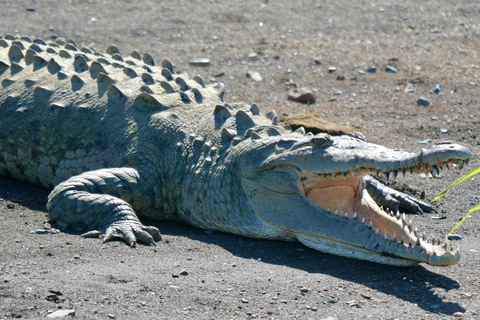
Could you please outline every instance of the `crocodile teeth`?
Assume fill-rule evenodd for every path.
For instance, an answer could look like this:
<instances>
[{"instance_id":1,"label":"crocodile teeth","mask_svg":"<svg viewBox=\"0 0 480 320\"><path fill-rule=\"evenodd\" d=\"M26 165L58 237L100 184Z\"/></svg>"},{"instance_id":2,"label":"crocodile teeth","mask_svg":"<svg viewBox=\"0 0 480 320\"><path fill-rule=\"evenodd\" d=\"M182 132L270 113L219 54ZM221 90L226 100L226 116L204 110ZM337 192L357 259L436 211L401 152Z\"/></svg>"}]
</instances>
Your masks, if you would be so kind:
<instances>
[{"instance_id":1,"label":"crocodile teeth","mask_svg":"<svg viewBox=\"0 0 480 320\"><path fill-rule=\"evenodd\" d=\"M407 222L405 213L402 213L402 220L405 224Z\"/></svg>"},{"instance_id":2,"label":"crocodile teeth","mask_svg":"<svg viewBox=\"0 0 480 320\"><path fill-rule=\"evenodd\" d=\"M398 174L398 170L393 170L392 173L392 180L393 182L396 178Z\"/></svg>"},{"instance_id":3,"label":"crocodile teeth","mask_svg":"<svg viewBox=\"0 0 480 320\"><path fill-rule=\"evenodd\" d=\"M344 215L344 218L348 218L348 214L346 212Z\"/></svg>"},{"instance_id":4,"label":"crocodile teeth","mask_svg":"<svg viewBox=\"0 0 480 320\"><path fill-rule=\"evenodd\" d=\"M350 171L352 177L354 177L355 171L353 170Z\"/></svg>"},{"instance_id":5,"label":"crocodile teeth","mask_svg":"<svg viewBox=\"0 0 480 320\"><path fill-rule=\"evenodd\" d=\"M448 239L448 235L446 235L445 238L445 249L446 253L450 253L452 249L450 242Z\"/></svg>"},{"instance_id":6,"label":"crocodile teeth","mask_svg":"<svg viewBox=\"0 0 480 320\"><path fill-rule=\"evenodd\" d=\"M332 176L335 180L336 177L336 173L332 173Z\"/></svg>"},{"instance_id":7,"label":"crocodile teeth","mask_svg":"<svg viewBox=\"0 0 480 320\"><path fill-rule=\"evenodd\" d=\"M444 162L443 165L443 170L445 170L449 169L449 167L447 162Z\"/></svg>"},{"instance_id":8,"label":"crocodile teeth","mask_svg":"<svg viewBox=\"0 0 480 320\"><path fill-rule=\"evenodd\" d=\"M435 164L433 167L432 165L432 170L431 172L432 176L436 178L438 177L438 172L439 174L438 169L438 168Z\"/></svg>"},{"instance_id":9,"label":"crocodile teeth","mask_svg":"<svg viewBox=\"0 0 480 320\"><path fill-rule=\"evenodd\" d=\"M344 172L342 172L343 179L345 180L346 179L346 175L348 175Z\"/></svg>"},{"instance_id":10,"label":"crocodile teeth","mask_svg":"<svg viewBox=\"0 0 480 320\"><path fill-rule=\"evenodd\" d=\"M356 219L357 218L357 214L356 211L353 215L352 219Z\"/></svg>"},{"instance_id":11,"label":"crocodile teeth","mask_svg":"<svg viewBox=\"0 0 480 320\"><path fill-rule=\"evenodd\" d=\"M365 217L362 217L361 223L365 223Z\"/></svg>"},{"instance_id":12,"label":"crocodile teeth","mask_svg":"<svg viewBox=\"0 0 480 320\"><path fill-rule=\"evenodd\" d=\"M372 220L368 225L369 228L372 228L373 224Z\"/></svg>"}]
</instances>

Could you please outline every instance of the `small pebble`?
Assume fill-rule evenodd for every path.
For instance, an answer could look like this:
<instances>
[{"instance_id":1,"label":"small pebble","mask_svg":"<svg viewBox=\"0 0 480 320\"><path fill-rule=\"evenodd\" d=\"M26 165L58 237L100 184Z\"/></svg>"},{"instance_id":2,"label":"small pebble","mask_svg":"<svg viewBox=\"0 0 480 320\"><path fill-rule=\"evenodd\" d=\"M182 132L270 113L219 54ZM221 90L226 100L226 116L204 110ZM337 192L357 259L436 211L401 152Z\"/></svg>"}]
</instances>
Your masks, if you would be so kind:
<instances>
[{"instance_id":1,"label":"small pebble","mask_svg":"<svg viewBox=\"0 0 480 320\"><path fill-rule=\"evenodd\" d=\"M386 67L385 71L388 72L393 73L397 73L397 69L392 66L386 66Z\"/></svg>"},{"instance_id":2,"label":"small pebble","mask_svg":"<svg viewBox=\"0 0 480 320\"><path fill-rule=\"evenodd\" d=\"M301 293L306 293L310 291L310 289L306 287L302 287L300 290Z\"/></svg>"},{"instance_id":3,"label":"small pebble","mask_svg":"<svg viewBox=\"0 0 480 320\"><path fill-rule=\"evenodd\" d=\"M53 312L47 315L47 318L62 318L68 316L75 316L75 310L73 309L60 309L58 310Z\"/></svg>"},{"instance_id":4,"label":"small pebble","mask_svg":"<svg viewBox=\"0 0 480 320\"><path fill-rule=\"evenodd\" d=\"M448 237L449 240L462 240L462 237L460 235L456 234L449 234Z\"/></svg>"},{"instance_id":5,"label":"small pebble","mask_svg":"<svg viewBox=\"0 0 480 320\"><path fill-rule=\"evenodd\" d=\"M408 82L405 86L404 91L405 93L409 93L414 92L413 86L409 83Z\"/></svg>"},{"instance_id":6,"label":"small pebble","mask_svg":"<svg viewBox=\"0 0 480 320\"><path fill-rule=\"evenodd\" d=\"M193 66L209 66L210 64L210 59L206 58L200 58L202 59L198 59L190 61L189 64Z\"/></svg>"},{"instance_id":7,"label":"small pebble","mask_svg":"<svg viewBox=\"0 0 480 320\"><path fill-rule=\"evenodd\" d=\"M253 59L257 58L258 54L254 52L250 52L247 54L247 58L252 59Z\"/></svg>"},{"instance_id":8,"label":"small pebble","mask_svg":"<svg viewBox=\"0 0 480 320\"><path fill-rule=\"evenodd\" d=\"M358 70L358 73L362 75L366 73L366 72L362 70Z\"/></svg>"},{"instance_id":9,"label":"small pebble","mask_svg":"<svg viewBox=\"0 0 480 320\"><path fill-rule=\"evenodd\" d=\"M372 67L366 70L368 71L366 72L371 73L376 73L377 71L376 67Z\"/></svg>"},{"instance_id":10,"label":"small pebble","mask_svg":"<svg viewBox=\"0 0 480 320\"><path fill-rule=\"evenodd\" d=\"M439 83L437 83L435 88L434 91L435 94L440 94L441 92L441 84Z\"/></svg>"},{"instance_id":11,"label":"small pebble","mask_svg":"<svg viewBox=\"0 0 480 320\"><path fill-rule=\"evenodd\" d=\"M311 104L315 103L315 97L312 92L302 89L300 90L295 90L289 93L288 97L287 98L288 100L302 103L307 104Z\"/></svg>"},{"instance_id":12,"label":"small pebble","mask_svg":"<svg viewBox=\"0 0 480 320\"><path fill-rule=\"evenodd\" d=\"M328 69L328 73L333 73L338 69L336 67L332 66L331 65Z\"/></svg>"},{"instance_id":13,"label":"small pebble","mask_svg":"<svg viewBox=\"0 0 480 320\"><path fill-rule=\"evenodd\" d=\"M428 139L424 140L417 142L419 144L426 144L431 143L432 140L431 139Z\"/></svg>"},{"instance_id":14,"label":"small pebble","mask_svg":"<svg viewBox=\"0 0 480 320\"><path fill-rule=\"evenodd\" d=\"M38 229L30 232L32 233L30 234L35 234L42 235L51 233L49 231L49 230Z\"/></svg>"},{"instance_id":15,"label":"small pebble","mask_svg":"<svg viewBox=\"0 0 480 320\"><path fill-rule=\"evenodd\" d=\"M247 71L246 76L246 77L251 79L256 82L259 82L263 80L263 79L260 74L256 71Z\"/></svg>"},{"instance_id":16,"label":"small pebble","mask_svg":"<svg viewBox=\"0 0 480 320\"><path fill-rule=\"evenodd\" d=\"M456 312L452 315L456 318L461 318L465 317L465 314L461 312Z\"/></svg>"},{"instance_id":17,"label":"small pebble","mask_svg":"<svg viewBox=\"0 0 480 320\"><path fill-rule=\"evenodd\" d=\"M182 270L184 271L180 272L180 275L185 276L187 276L189 274L186 270Z\"/></svg>"},{"instance_id":18,"label":"small pebble","mask_svg":"<svg viewBox=\"0 0 480 320\"><path fill-rule=\"evenodd\" d=\"M424 97L420 97L417 101L417 105L420 106L429 106L430 104L429 100Z\"/></svg>"},{"instance_id":19,"label":"small pebble","mask_svg":"<svg viewBox=\"0 0 480 320\"><path fill-rule=\"evenodd\" d=\"M439 132L443 133L447 133L448 131L448 130L443 128L439 130L441 131Z\"/></svg>"}]
</instances>

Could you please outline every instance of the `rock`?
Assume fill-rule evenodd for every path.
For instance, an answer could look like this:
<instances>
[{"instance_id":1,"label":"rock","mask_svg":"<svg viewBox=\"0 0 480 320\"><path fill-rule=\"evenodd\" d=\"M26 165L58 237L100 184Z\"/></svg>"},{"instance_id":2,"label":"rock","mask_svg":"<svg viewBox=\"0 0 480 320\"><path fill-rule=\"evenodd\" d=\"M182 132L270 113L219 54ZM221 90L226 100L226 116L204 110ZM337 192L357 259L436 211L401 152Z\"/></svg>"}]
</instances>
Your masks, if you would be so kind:
<instances>
[{"instance_id":1,"label":"rock","mask_svg":"<svg viewBox=\"0 0 480 320\"><path fill-rule=\"evenodd\" d=\"M253 59L257 58L258 54L254 52L250 52L247 54L247 58L249 59Z\"/></svg>"},{"instance_id":2,"label":"rock","mask_svg":"<svg viewBox=\"0 0 480 320\"><path fill-rule=\"evenodd\" d=\"M322 118L316 114L309 112L304 112L295 114L288 117L284 120L284 124L288 124L294 131L300 127L304 127L307 132L312 132L313 134L322 133L327 133L333 135L343 135L356 130L352 127L342 123L329 121Z\"/></svg>"},{"instance_id":3,"label":"rock","mask_svg":"<svg viewBox=\"0 0 480 320\"><path fill-rule=\"evenodd\" d=\"M366 72L371 73L376 73L377 71L376 67L372 67L366 70L368 71Z\"/></svg>"},{"instance_id":4,"label":"rock","mask_svg":"<svg viewBox=\"0 0 480 320\"><path fill-rule=\"evenodd\" d=\"M398 72L397 69L392 66L386 66L386 67L385 71L388 72L392 73L396 73Z\"/></svg>"},{"instance_id":5,"label":"rock","mask_svg":"<svg viewBox=\"0 0 480 320\"><path fill-rule=\"evenodd\" d=\"M441 128L440 131L442 133L447 133L448 131L448 129Z\"/></svg>"},{"instance_id":6,"label":"rock","mask_svg":"<svg viewBox=\"0 0 480 320\"><path fill-rule=\"evenodd\" d=\"M408 82L405 86L404 91L406 93L410 93L414 92L413 86L409 83Z\"/></svg>"},{"instance_id":7,"label":"rock","mask_svg":"<svg viewBox=\"0 0 480 320\"><path fill-rule=\"evenodd\" d=\"M311 290L309 288L305 287L301 287L300 290L301 293L307 293Z\"/></svg>"},{"instance_id":8,"label":"rock","mask_svg":"<svg viewBox=\"0 0 480 320\"><path fill-rule=\"evenodd\" d=\"M461 312L456 312L452 315L456 318L461 318L465 317L465 314Z\"/></svg>"},{"instance_id":9,"label":"rock","mask_svg":"<svg viewBox=\"0 0 480 320\"><path fill-rule=\"evenodd\" d=\"M290 91L287 100L308 104L312 104L315 103L315 97L312 92L309 91L304 89L296 89L292 91Z\"/></svg>"},{"instance_id":10,"label":"rock","mask_svg":"<svg viewBox=\"0 0 480 320\"><path fill-rule=\"evenodd\" d=\"M314 64L319 65L321 65L322 64L320 59L318 58L313 58Z\"/></svg>"},{"instance_id":11,"label":"rock","mask_svg":"<svg viewBox=\"0 0 480 320\"><path fill-rule=\"evenodd\" d=\"M255 71L247 71L246 75L248 79L249 78L250 78L255 81L258 82L262 81L263 79L259 73Z\"/></svg>"},{"instance_id":12,"label":"rock","mask_svg":"<svg viewBox=\"0 0 480 320\"><path fill-rule=\"evenodd\" d=\"M345 76L341 75L337 76L336 80L340 80L341 81L345 80Z\"/></svg>"},{"instance_id":13,"label":"rock","mask_svg":"<svg viewBox=\"0 0 480 320\"><path fill-rule=\"evenodd\" d=\"M198 66L202 67L209 66L210 64L210 59L206 58L202 58L194 60L193 60L188 63L193 66Z\"/></svg>"},{"instance_id":14,"label":"rock","mask_svg":"<svg viewBox=\"0 0 480 320\"><path fill-rule=\"evenodd\" d=\"M424 97L420 97L417 101L417 105L420 106L429 106L430 104L429 100Z\"/></svg>"},{"instance_id":15,"label":"rock","mask_svg":"<svg viewBox=\"0 0 480 320\"><path fill-rule=\"evenodd\" d=\"M435 87L434 92L436 94L440 94L441 92L441 84L439 83L437 83Z\"/></svg>"},{"instance_id":16,"label":"rock","mask_svg":"<svg viewBox=\"0 0 480 320\"><path fill-rule=\"evenodd\" d=\"M431 143L432 140L431 139L428 139L424 140L417 142L419 144L426 144Z\"/></svg>"},{"instance_id":17,"label":"rock","mask_svg":"<svg viewBox=\"0 0 480 320\"><path fill-rule=\"evenodd\" d=\"M38 229L30 232L32 233L30 234L36 234L41 235L48 234L51 232L48 230Z\"/></svg>"},{"instance_id":18,"label":"rock","mask_svg":"<svg viewBox=\"0 0 480 320\"><path fill-rule=\"evenodd\" d=\"M448 240L462 240L462 237L460 235L456 234L449 234L448 236Z\"/></svg>"},{"instance_id":19,"label":"rock","mask_svg":"<svg viewBox=\"0 0 480 320\"><path fill-rule=\"evenodd\" d=\"M328 73L333 73L338 69L334 66L330 66L328 69Z\"/></svg>"},{"instance_id":20,"label":"rock","mask_svg":"<svg viewBox=\"0 0 480 320\"><path fill-rule=\"evenodd\" d=\"M182 270L184 271L180 272L180 275L185 276L187 276L189 274L186 270Z\"/></svg>"},{"instance_id":21,"label":"rock","mask_svg":"<svg viewBox=\"0 0 480 320\"><path fill-rule=\"evenodd\" d=\"M75 310L73 309L61 309L47 315L47 318L59 318L69 316L75 317Z\"/></svg>"},{"instance_id":22,"label":"rock","mask_svg":"<svg viewBox=\"0 0 480 320\"><path fill-rule=\"evenodd\" d=\"M359 74L364 75L366 72L363 70L358 70L358 72Z\"/></svg>"}]
</instances>

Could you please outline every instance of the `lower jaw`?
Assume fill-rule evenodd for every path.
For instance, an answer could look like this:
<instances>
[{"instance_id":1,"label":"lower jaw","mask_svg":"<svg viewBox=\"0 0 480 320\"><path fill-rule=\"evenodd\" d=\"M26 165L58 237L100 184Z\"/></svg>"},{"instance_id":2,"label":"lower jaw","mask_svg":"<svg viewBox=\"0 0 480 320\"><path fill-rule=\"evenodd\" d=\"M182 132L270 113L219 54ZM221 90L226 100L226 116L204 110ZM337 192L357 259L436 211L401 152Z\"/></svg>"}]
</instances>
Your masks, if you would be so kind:
<instances>
[{"instance_id":1,"label":"lower jaw","mask_svg":"<svg viewBox=\"0 0 480 320\"><path fill-rule=\"evenodd\" d=\"M423 261L416 261L388 256L360 247L322 238L299 235L297 239L306 246L319 251L344 257L368 261L383 264L402 267L415 266Z\"/></svg>"}]
</instances>

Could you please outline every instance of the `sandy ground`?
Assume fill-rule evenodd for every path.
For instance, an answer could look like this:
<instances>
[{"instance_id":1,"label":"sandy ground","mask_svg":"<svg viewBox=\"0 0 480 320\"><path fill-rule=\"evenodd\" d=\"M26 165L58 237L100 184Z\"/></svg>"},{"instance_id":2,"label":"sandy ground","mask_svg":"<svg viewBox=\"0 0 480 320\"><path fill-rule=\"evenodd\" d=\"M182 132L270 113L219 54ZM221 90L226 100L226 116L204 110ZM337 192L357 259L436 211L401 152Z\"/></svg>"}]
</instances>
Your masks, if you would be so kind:
<instances>
[{"instance_id":1,"label":"sandy ground","mask_svg":"<svg viewBox=\"0 0 480 320\"><path fill-rule=\"evenodd\" d=\"M446 140L464 144L474 153L470 168L480 167L478 155L480 139L479 83L480 5L471 1L326 1L185 1L86 1L38 1L4 0L0 3L0 34L28 35L50 40L60 37L102 50L115 43L125 55L134 49L151 54L158 62L167 56L179 71L201 75L205 80L226 83L226 101L256 102L264 112L274 108L282 117L304 111L311 111L330 120L347 123L365 133L369 141L412 151ZM97 239L84 239L75 234L34 234L30 232L44 228L47 191L0 177L0 318L42 318L59 309L74 309L77 319L291 319L451 319L462 314L469 319L480 319L480 217L475 213L455 232L463 238L454 244L461 247L463 257L459 264L448 268L429 267L397 268L341 258L313 251L295 243L254 240L215 232L210 233L181 224L144 221L159 228L166 239L155 247L139 246L134 250L119 242L103 244ZM438 214L411 217L421 230L438 237L444 236L472 206L479 203L479 181L477 177L449 194L437 204ZM424 191L427 200L461 176L456 169L436 180L408 176L397 180L397 186L410 189L418 195ZM286 100L288 92L296 88L305 88L316 96L316 104L306 105ZM191 66L189 61L207 57L211 62L208 67ZM248 71L257 71L263 79L257 82L245 76ZM417 106L418 97L429 99L430 106ZM437 82L443 87L440 94L433 94ZM386 72L387 65L396 68L396 73ZM408 82L414 92L404 92ZM373 67L377 68L375 74L366 71Z\"/></svg>"}]
</instances>

